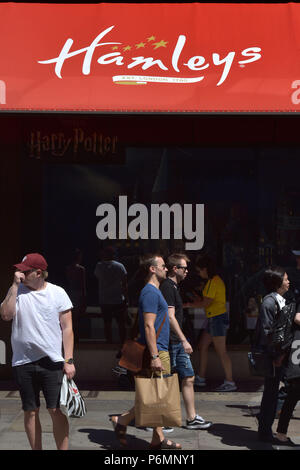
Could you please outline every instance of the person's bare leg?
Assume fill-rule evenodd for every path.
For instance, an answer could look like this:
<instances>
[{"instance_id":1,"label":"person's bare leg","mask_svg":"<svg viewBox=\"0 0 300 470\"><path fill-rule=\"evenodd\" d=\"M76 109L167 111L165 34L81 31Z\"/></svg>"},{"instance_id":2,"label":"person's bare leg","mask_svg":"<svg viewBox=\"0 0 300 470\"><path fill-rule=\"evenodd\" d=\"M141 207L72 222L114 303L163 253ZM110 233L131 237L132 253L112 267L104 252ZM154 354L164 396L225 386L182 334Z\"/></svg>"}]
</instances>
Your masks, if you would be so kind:
<instances>
[{"instance_id":1,"label":"person's bare leg","mask_svg":"<svg viewBox=\"0 0 300 470\"><path fill-rule=\"evenodd\" d=\"M194 386L194 377L186 377L182 380L181 385L181 389L184 402L186 411L186 417L189 421L195 418L196 414L195 407Z\"/></svg>"},{"instance_id":2,"label":"person's bare leg","mask_svg":"<svg viewBox=\"0 0 300 470\"><path fill-rule=\"evenodd\" d=\"M165 437L163 433L163 428L161 427L155 427L157 428L153 428L153 432L152 437L151 446L155 446L158 445L165 440ZM181 445L177 443L175 443L177 448L180 449L181 449ZM167 442L168 445L171 445L172 443L173 442L168 439Z\"/></svg>"},{"instance_id":3,"label":"person's bare leg","mask_svg":"<svg viewBox=\"0 0 300 470\"><path fill-rule=\"evenodd\" d=\"M24 425L27 436L32 450L42 450L42 433L41 426L39 418L39 408L29 411L24 411Z\"/></svg>"},{"instance_id":4,"label":"person's bare leg","mask_svg":"<svg viewBox=\"0 0 300 470\"><path fill-rule=\"evenodd\" d=\"M135 409L134 407L129 410L125 412L118 416L117 415L111 416L111 421L116 424L118 423L119 424L124 426L128 426L131 421L135 418Z\"/></svg>"},{"instance_id":5,"label":"person's bare leg","mask_svg":"<svg viewBox=\"0 0 300 470\"><path fill-rule=\"evenodd\" d=\"M217 353L221 361L224 371L226 380L231 382L233 381L232 374L232 364L231 359L228 354L226 348L226 337L224 336L215 336L217 337L213 337L213 343Z\"/></svg>"},{"instance_id":6,"label":"person's bare leg","mask_svg":"<svg viewBox=\"0 0 300 470\"><path fill-rule=\"evenodd\" d=\"M69 425L67 417L63 414L59 408L55 409L47 409L52 419L53 427L53 434L55 439L56 445L58 450L68 450L69 444Z\"/></svg>"},{"instance_id":7,"label":"person's bare leg","mask_svg":"<svg viewBox=\"0 0 300 470\"><path fill-rule=\"evenodd\" d=\"M110 418L112 422L119 441L122 446L127 446L126 432L126 428L129 424L135 417L135 409L134 407L130 409L131 410L125 412L120 415L114 415ZM116 426L119 425L126 427L124 429L117 431Z\"/></svg>"},{"instance_id":8,"label":"person's bare leg","mask_svg":"<svg viewBox=\"0 0 300 470\"><path fill-rule=\"evenodd\" d=\"M151 444L154 445L159 445L164 439L165 438L163 432L162 427L155 427L157 428L153 428L153 431Z\"/></svg>"},{"instance_id":9,"label":"person's bare leg","mask_svg":"<svg viewBox=\"0 0 300 470\"><path fill-rule=\"evenodd\" d=\"M205 378L207 368L208 358L208 349L212 341L212 337L207 331L203 331L200 340L198 347L198 348L200 352L200 363L198 375L203 378Z\"/></svg>"}]
</instances>

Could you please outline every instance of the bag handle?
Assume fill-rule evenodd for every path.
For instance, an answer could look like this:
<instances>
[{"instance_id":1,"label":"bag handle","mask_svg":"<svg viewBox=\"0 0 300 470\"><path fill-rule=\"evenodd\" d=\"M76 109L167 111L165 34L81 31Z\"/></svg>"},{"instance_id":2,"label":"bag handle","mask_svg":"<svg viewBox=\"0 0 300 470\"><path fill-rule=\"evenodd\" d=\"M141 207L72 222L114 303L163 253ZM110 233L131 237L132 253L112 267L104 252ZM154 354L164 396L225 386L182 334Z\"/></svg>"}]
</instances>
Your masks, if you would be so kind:
<instances>
[{"instance_id":1,"label":"bag handle","mask_svg":"<svg viewBox=\"0 0 300 470\"><path fill-rule=\"evenodd\" d=\"M164 375L163 377L163 372L161 369L160 373L160 377L154 377L155 370L154 372L152 369L151 378L151 379L155 378L159 378L163 379Z\"/></svg>"}]
</instances>

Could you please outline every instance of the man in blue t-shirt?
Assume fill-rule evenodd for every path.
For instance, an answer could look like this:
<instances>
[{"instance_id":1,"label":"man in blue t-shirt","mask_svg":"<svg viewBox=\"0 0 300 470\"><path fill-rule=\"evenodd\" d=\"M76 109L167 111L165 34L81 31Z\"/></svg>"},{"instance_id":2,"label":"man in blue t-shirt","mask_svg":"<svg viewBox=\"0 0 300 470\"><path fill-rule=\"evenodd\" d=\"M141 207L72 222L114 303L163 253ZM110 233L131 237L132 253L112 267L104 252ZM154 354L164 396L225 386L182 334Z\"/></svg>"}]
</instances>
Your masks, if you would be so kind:
<instances>
[{"instance_id":1,"label":"man in blue t-shirt","mask_svg":"<svg viewBox=\"0 0 300 470\"><path fill-rule=\"evenodd\" d=\"M168 351L169 341L169 332L170 334L168 311L168 306L160 290L153 284L149 282L142 290L139 299L139 309L138 313L139 317L139 323L140 337L139 342L146 344L151 343L154 352L155 357L159 351ZM151 342L152 337L151 333L154 333L153 328L154 328L156 334L161 325L163 326L157 339L153 337L153 342Z\"/></svg>"},{"instance_id":2,"label":"man in blue t-shirt","mask_svg":"<svg viewBox=\"0 0 300 470\"><path fill-rule=\"evenodd\" d=\"M148 255L142 260L141 267L145 275L147 283L141 292L139 300L139 322L140 336L139 340L142 344L146 344L150 357L147 366L147 370L142 371L142 375L150 375L154 372L159 372L164 371L166 375L171 373L170 358L168 350L169 344L169 333L170 329L169 325L168 306L164 298L159 289L160 283L166 279L166 274L167 270L163 258L159 255ZM134 419L135 413L133 408L119 416L112 416L111 419L117 439L123 448L127 448L126 429L127 425ZM164 438L163 429L161 427L153 429L152 440L150 446L150 450L181 449L181 445Z\"/></svg>"}]
</instances>

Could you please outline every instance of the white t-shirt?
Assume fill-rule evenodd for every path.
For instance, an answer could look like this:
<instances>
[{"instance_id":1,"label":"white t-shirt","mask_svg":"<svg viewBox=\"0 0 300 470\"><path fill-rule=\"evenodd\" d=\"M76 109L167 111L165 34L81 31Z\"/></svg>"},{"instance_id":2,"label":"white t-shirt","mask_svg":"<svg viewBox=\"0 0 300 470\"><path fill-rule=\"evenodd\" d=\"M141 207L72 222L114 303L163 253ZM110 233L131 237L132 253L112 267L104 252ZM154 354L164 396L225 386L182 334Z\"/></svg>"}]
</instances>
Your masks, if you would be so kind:
<instances>
[{"instance_id":1,"label":"white t-shirt","mask_svg":"<svg viewBox=\"0 0 300 470\"><path fill-rule=\"evenodd\" d=\"M59 313L69 310L73 307L70 299L64 289L51 283L47 282L46 288L38 291L33 291L27 288L23 283L19 285L16 304L16 314L13 320L12 329L11 341L13 353L12 366L16 366L35 361L48 355L53 362L64 361L62 354L62 332L59 319Z\"/></svg>"}]
</instances>

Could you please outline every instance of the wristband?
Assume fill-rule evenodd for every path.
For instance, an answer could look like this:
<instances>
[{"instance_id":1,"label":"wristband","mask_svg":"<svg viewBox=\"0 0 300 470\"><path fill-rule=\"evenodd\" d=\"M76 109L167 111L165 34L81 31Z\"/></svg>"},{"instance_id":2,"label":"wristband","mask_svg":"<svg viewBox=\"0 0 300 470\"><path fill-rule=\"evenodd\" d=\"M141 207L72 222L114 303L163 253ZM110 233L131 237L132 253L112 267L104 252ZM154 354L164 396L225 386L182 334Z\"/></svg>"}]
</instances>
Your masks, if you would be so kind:
<instances>
[{"instance_id":1,"label":"wristband","mask_svg":"<svg viewBox=\"0 0 300 470\"><path fill-rule=\"evenodd\" d=\"M74 362L73 358L68 358L70 359L65 360L65 363L70 364L74 364Z\"/></svg>"}]
</instances>

